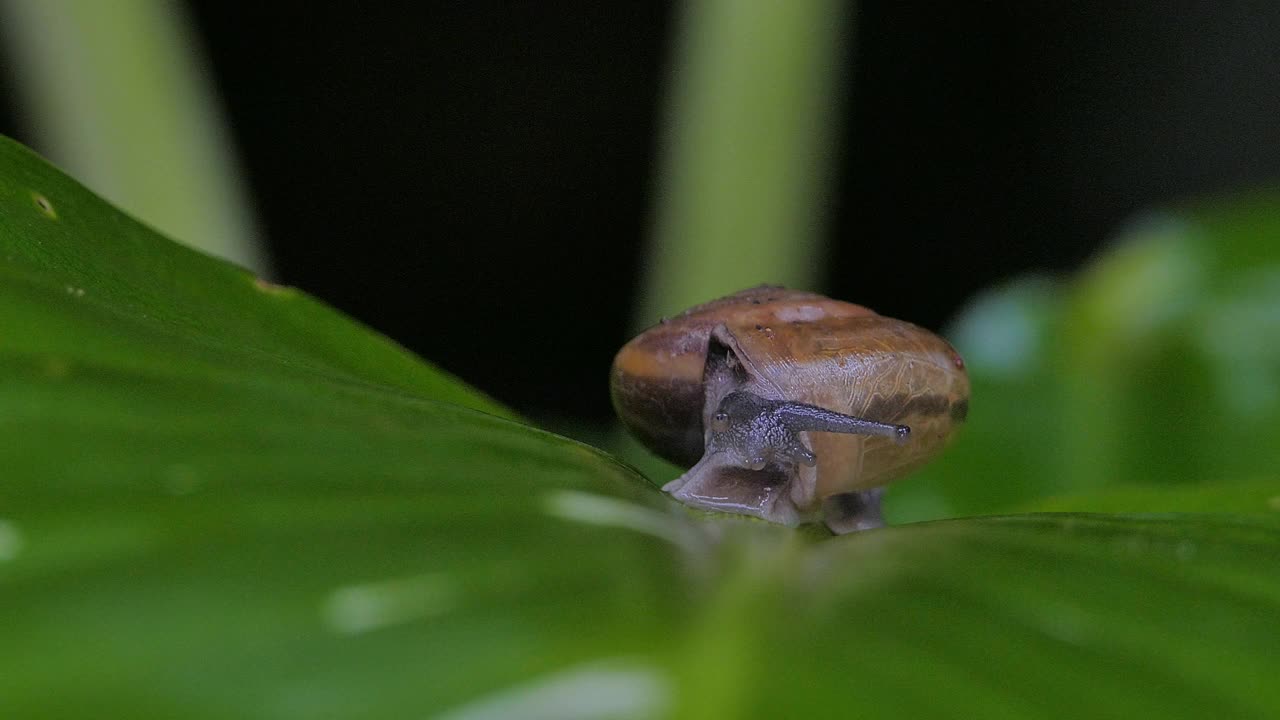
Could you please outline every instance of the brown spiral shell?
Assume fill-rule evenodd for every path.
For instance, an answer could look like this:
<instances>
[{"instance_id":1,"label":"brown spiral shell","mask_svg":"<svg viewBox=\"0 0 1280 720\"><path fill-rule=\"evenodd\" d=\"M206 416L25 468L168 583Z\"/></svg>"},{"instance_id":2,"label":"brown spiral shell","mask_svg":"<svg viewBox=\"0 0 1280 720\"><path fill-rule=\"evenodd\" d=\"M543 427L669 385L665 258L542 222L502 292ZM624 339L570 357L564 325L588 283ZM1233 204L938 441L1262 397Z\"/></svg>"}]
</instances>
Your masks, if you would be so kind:
<instances>
[{"instance_id":1,"label":"brown spiral shell","mask_svg":"<svg viewBox=\"0 0 1280 720\"><path fill-rule=\"evenodd\" d=\"M629 430L651 451L681 466L692 466L703 455L705 406L704 377L713 331L719 327L736 341L736 359L747 372L746 388L768 399L797 401L871 420L910 426L912 432L906 444L896 444L891 438L811 432L807 439L818 458L814 503L832 495L880 486L915 469L939 453L968 413L969 383L962 358L943 338L910 323L882 316L862 306L830 299L813 293L763 285L700 305L644 331L618 351L611 370L611 393L616 412Z\"/></svg>"}]
</instances>

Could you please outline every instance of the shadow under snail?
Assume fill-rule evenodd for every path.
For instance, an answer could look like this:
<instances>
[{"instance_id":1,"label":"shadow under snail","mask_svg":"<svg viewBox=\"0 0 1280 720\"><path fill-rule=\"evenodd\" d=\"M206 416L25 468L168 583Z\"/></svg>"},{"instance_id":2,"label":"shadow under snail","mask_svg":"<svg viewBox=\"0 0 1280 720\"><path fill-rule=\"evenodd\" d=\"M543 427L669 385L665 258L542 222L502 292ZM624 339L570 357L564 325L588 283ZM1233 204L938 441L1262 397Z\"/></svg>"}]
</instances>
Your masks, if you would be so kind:
<instances>
[{"instance_id":1,"label":"shadow under snail","mask_svg":"<svg viewBox=\"0 0 1280 720\"><path fill-rule=\"evenodd\" d=\"M792 526L820 518L837 534L881 525L881 487L926 463L941 451L968 414L969 383L962 358L945 340L915 325L879 315L864 307L805 292L764 285L695 307L640 333L616 354L611 373L611 399L622 422L652 452L689 470L662 488L685 504L706 510L745 514Z\"/></svg>"}]
</instances>

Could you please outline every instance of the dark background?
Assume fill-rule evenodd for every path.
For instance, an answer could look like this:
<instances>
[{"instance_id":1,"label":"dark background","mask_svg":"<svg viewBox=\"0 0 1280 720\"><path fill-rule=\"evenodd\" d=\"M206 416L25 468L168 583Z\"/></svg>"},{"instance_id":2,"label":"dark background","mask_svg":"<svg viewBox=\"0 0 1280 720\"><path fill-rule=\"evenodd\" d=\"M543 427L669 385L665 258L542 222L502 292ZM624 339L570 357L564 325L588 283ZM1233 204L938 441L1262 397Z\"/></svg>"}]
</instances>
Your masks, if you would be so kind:
<instances>
[{"instance_id":1,"label":"dark background","mask_svg":"<svg viewBox=\"0 0 1280 720\"><path fill-rule=\"evenodd\" d=\"M316 294L525 413L606 421L606 368L632 321L653 197L659 125L679 7L668 3L441 3L393 7L378 3L235 3L201 0L188 3L232 126L278 278ZM1280 177L1280 2L1078 2L1048 10L1038 2L942 3L862 1L849 48L838 167L830 207L825 291L937 329L979 289L1022 271L1072 271L1135 211L1192 196L1275 183ZM34 142L8 104L0 110L1 131Z\"/></svg>"}]
</instances>

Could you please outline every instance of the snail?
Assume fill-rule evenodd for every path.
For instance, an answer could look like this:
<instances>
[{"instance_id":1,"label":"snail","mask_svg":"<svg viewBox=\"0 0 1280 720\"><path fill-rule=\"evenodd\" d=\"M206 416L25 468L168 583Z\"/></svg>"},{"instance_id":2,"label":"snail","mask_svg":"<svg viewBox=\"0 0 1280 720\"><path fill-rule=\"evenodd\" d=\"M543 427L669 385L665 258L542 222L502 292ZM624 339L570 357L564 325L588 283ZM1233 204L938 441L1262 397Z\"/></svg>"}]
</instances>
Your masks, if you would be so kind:
<instances>
[{"instance_id":1,"label":"snail","mask_svg":"<svg viewBox=\"0 0 1280 720\"><path fill-rule=\"evenodd\" d=\"M639 334L619 350L611 368L610 389L615 410L626 427L652 452L689 470L662 489L687 505L706 510L749 515L791 526L822 519L833 532L842 533L883 525L880 509L882 486L911 472L940 453L968 414L969 383L962 358L945 340L918 326L876 314L862 306L774 286L759 286L692 308Z\"/></svg>"}]
</instances>

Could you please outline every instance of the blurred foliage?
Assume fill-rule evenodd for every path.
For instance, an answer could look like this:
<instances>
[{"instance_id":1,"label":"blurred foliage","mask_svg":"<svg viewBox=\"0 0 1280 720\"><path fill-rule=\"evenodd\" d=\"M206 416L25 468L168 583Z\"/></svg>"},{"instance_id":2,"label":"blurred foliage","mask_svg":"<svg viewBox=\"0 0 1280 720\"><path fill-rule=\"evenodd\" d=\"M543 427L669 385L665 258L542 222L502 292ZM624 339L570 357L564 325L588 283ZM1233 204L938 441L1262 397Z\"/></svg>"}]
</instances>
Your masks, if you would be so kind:
<instances>
[{"instance_id":1,"label":"blurred foliage","mask_svg":"<svg viewBox=\"0 0 1280 720\"><path fill-rule=\"evenodd\" d=\"M182 4L158 0L0 0L0 38L13 70L12 81L23 102L21 110L35 143L50 157L97 192L149 224L195 248L232 260L262 274L267 266L239 174L232 145Z\"/></svg>"},{"instance_id":2,"label":"blurred foliage","mask_svg":"<svg viewBox=\"0 0 1280 720\"><path fill-rule=\"evenodd\" d=\"M241 718L392 717L496 718L913 717L1274 716L1279 709L1280 578L1275 455L1274 257L1264 241L1280 211L1265 198L1187 210L1139 227L1076 282L1022 281L980 300L957 327L975 379L973 425L942 464L903 486L899 510L968 513L1015 505L1143 511L1142 515L1031 514L918 523L837 538L733 517L688 512L606 453L504 418L503 408L316 301L174 244L117 211L13 142L0 147L0 458L0 717Z\"/></svg>"},{"instance_id":3,"label":"blurred foliage","mask_svg":"<svg viewBox=\"0 0 1280 720\"><path fill-rule=\"evenodd\" d=\"M1103 499L1114 483L1152 487L1156 502L1167 485L1251 484L1260 491L1245 510L1268 512L1265 487L1280 497L1280 239L1280 191L1191 204L1142 217L1120 233L1112 247L1069 283L1027 277L987 293L961 315L950 335L966 359L973 384L973 410L963 436L944 459L891 490L890 514L900 520L1008 511L1040 498L1063 495L1053 506L1071 510L1113 509Z\"/></svg>"}]
</instances>

